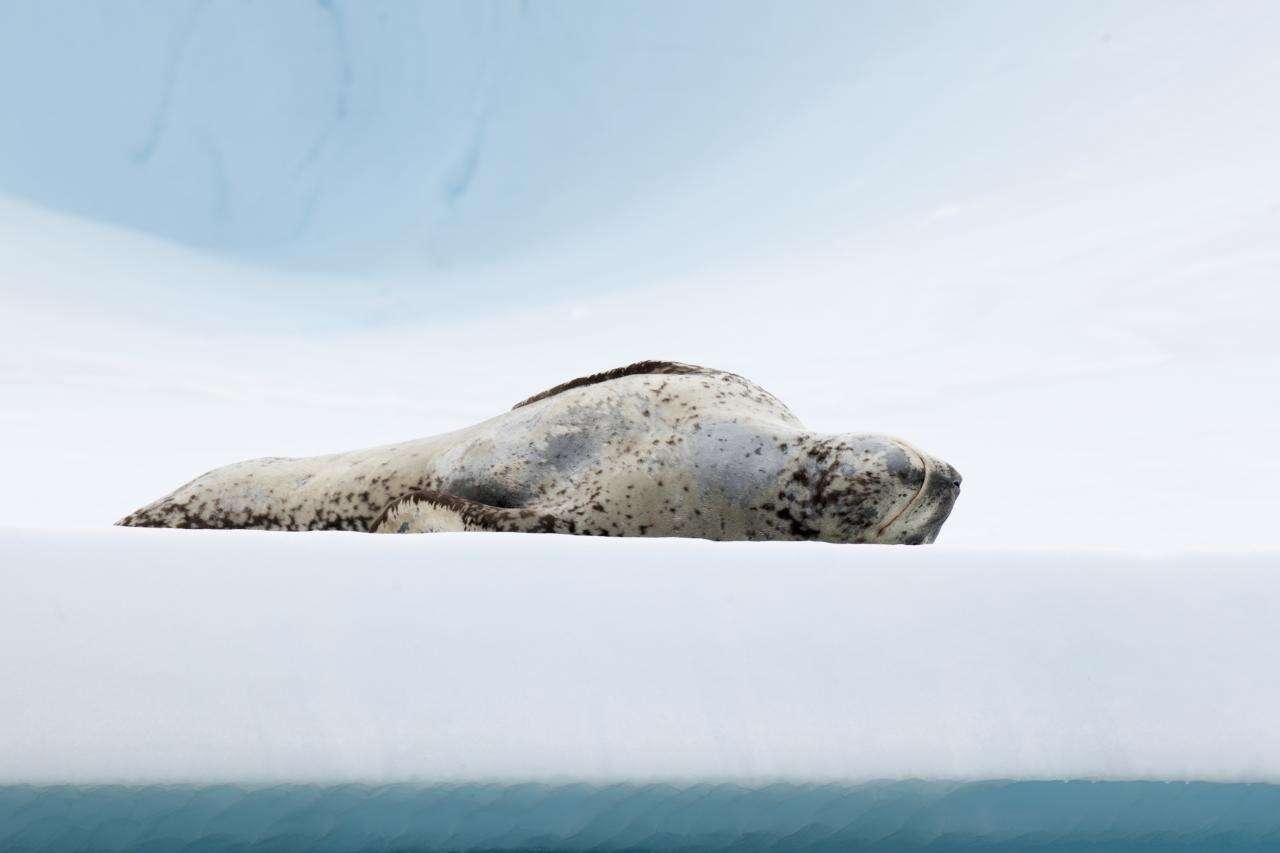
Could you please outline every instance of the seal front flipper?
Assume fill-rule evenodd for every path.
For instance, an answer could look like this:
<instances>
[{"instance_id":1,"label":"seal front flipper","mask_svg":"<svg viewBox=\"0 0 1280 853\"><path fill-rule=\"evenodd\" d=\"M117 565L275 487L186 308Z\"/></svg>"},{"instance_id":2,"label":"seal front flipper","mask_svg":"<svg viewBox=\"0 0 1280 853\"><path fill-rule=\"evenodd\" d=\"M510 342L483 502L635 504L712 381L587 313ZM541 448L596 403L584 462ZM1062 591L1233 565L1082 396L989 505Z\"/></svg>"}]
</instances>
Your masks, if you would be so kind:
<instances>
[{"instance_id":1,"label":"seal front flipper","mask_svg":"<svg viewBox=\"0 0 1280 853\"><path fill-rule=\"evenodd\" d=\"M438 491L424 490L412 493L389 503L368 527L375 533L488 532L521 532L574 533L576 526L572 521L563 521L552 515L529 508L507 508L497 507Z\"/></svg>"}]
</instances>

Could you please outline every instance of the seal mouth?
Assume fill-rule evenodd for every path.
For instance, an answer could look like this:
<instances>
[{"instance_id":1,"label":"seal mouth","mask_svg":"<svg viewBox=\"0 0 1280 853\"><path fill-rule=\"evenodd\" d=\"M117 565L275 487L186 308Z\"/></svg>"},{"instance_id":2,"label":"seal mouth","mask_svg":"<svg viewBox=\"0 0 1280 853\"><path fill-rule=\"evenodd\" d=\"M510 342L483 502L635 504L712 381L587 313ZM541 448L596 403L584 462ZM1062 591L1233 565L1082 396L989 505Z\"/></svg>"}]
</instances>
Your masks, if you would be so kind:
<instances>
[{"instance_id":1,"label":"seal mouth","mask_svg":"<svg viewBox=\"0 0 1280 853\"><path fill-rule=\"evenodd\" d=\"M930 477L933 472L933 467L928 455L923 453L909 443L897 438L889 439L916 456L922 464L923 474L920 485L911 498L876 531L876 538L883 536L886 530L903 517L915 506L919 503L930 481Z\"/></svg>"}]
</instances>

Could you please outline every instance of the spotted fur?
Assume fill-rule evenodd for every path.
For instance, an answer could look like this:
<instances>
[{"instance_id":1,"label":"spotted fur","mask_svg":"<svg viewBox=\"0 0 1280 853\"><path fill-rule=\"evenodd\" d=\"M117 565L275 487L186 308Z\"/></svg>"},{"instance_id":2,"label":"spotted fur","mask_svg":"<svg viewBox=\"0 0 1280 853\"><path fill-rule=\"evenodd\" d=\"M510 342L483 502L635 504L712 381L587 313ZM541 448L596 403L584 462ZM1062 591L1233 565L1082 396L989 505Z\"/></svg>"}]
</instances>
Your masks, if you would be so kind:
<instances>
[{"instance_id":1,"label":"spotted fur","mask_svg":"<svg viewBox=\"0 0 1280 853\"><path fill-rule=\"evenodd\" d=\"M673 362L646 361L564 383L525 400L503 415L454 433L354 452L301 459L270 458L238 463L210 472L120 521L129 526L423 532L482 530L632 536L678 536L728 540L802 540L921 543L933 541L957 496L959 477L951 467L894 438L873 435L812 433L775 397L737 374Z\"/></svg>"}]
</instances>

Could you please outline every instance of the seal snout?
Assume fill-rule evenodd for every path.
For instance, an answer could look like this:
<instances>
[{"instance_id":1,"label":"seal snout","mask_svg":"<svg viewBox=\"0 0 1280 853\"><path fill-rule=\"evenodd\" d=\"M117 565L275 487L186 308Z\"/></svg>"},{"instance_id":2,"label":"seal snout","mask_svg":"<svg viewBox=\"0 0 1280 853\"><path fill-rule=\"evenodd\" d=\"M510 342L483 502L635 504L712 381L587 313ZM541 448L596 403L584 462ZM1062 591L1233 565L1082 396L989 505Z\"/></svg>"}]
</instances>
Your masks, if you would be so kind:
<instances>
[{"instance_id":1,"label":"seal snout","mask_svg":"<svg viewBox=\"0 0 1280 853\"><path fill-rule=\"evenodd\" d=\"M929 470L920 500L921 504L949 504L954 502L958 496L963 478L951 465L935 458L928 457Z\"/></svg>"},{"instance_id":2,"label":"seal snout","mask_svg":"<svg viewBox=\"0 0 1280 853\"><path fill-rule=\"evenodd\" d=\"M930 543L935 540L943 524L949 516L958 498L963 478L956 469L946 462L930 457L930 469L929 476L913 514L917 534L909 537L906 541L911 544Z\"/></svg>"},{"instance_id":3,"label":"seal snout","mask_svg":"<svg viewBox=\"0 0 1280 853\"><path fill-rule=\"evenodd\" d=\"M893 439L892 443L907 453L913 463L909 469L896 470L893 464L888 465L890 472L900 477L905 485L914 489L913 493L877 531L877 541L911 544L933 543L958 498L963 477L953 466L922 451L904 441Z\"/></svg>"}]
</instances>

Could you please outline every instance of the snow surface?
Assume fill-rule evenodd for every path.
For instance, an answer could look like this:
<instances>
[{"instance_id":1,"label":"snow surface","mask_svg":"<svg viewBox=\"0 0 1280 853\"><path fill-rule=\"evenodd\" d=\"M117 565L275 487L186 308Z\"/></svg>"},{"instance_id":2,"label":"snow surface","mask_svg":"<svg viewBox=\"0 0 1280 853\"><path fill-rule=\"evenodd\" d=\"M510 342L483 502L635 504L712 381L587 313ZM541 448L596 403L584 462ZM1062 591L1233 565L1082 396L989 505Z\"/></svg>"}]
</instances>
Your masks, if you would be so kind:
<instances>
[{"instance_id":1,"label":"snow surface","mask_svg":"<svg viewBox=\"0 0 1280 853\"><path fill-rule=\"evenodd\" d=\"M113 529L0 531L0 683L14 693L0 705L0 783L544 780L643 781L1067 778L1280 781L1279 671L1280 553L1155 554L833 546L475 534L400 537L334 533L307 535Z\"/></svg>"}]
</instances>

